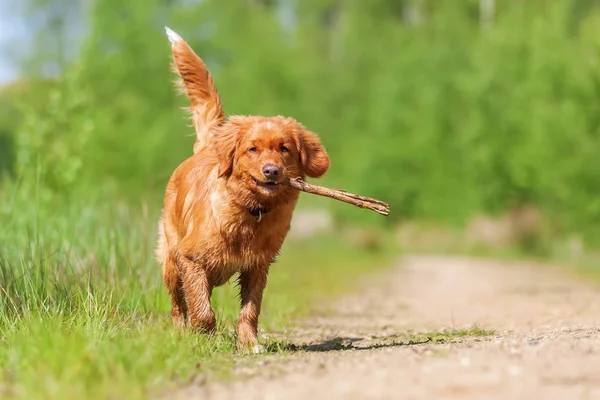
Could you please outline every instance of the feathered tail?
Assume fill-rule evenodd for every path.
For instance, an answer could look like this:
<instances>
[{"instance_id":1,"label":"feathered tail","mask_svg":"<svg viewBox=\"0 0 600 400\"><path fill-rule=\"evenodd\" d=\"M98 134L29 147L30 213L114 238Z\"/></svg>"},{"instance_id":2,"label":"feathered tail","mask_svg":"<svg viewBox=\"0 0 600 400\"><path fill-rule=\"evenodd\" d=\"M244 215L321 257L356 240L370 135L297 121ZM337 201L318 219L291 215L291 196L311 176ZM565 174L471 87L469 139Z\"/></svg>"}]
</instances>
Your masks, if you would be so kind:
<instances>
[{"instance_id":1,"label":"feathered tail","mask_svg":"<svg viewBox=\"0 0 600 400\"><path fill-rule=\"evenodd\" d=\"M172 51L174 62L174 69L180 78L177 82L178 86L185 92L190 102L190 110L194 127L196 131L196 141L194 145L194 154L208 144L210 132L216 127L223 124L225 119L221 101L213 80L204 62L178 34L166 27L167 36L172 45Z\"/></svg>"}]
</instances>

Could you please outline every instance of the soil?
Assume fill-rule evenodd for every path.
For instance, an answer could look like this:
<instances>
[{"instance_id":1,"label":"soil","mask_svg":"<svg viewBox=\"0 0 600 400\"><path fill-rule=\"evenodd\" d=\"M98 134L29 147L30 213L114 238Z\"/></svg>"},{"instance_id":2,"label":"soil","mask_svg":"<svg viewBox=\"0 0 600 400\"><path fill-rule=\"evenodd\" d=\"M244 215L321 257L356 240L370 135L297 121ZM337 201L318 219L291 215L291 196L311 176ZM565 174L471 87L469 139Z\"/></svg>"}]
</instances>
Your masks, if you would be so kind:
<instances>
[{"instance_id":1,"label":"soil","mask_svg":"<svg viewBox=\"0 0 600 400\"><path fill-rule=\"evenodd\" d=\"M320 305L311 318L292 331L275 335L291 342L295 351L257 357L241 358L235 368L233 382L202 379L169 397L179 399L457 399L600 399L600 291L593 283L579 280L560 269L528 263L493 261L462 257L432 256L407 256L393 267L363 281L363 291Z\"/></svg>"}]
</instances>

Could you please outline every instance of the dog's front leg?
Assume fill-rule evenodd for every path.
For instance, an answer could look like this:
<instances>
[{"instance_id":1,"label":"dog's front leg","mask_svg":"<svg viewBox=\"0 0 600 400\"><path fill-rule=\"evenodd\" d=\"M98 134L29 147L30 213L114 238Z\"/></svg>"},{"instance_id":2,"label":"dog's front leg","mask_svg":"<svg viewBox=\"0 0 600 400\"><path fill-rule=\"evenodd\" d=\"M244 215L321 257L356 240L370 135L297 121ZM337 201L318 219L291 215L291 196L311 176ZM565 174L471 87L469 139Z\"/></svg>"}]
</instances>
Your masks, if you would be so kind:
<instances>
[{"instance_id":1,"label":"dog's front leg","mask_svg":"<svg viewBox=\"0 0 600 400\"><path fill-rule=\"evenodd\" d=\"M260 314L263 292L267 282L268 266L261 268L253 268L243 272L240 275L241 309L237 326L237 342L238 350L245 351L259 352L262 350L258 343L257 336L258 322Z\"/></svg>"},{"instance_id":2,"label":"dog's front leg","mask_svg":"<svg viewBox=\"0 0 600 400\"><path fill-rule=\"evenodd\" d=\"M215 330L216 320L215 315L211 307L210 299L213 288L209 281L204 265L191 259L186 257L182 257L181 264L183 275L183 287L188 310L189 320L190 326L194 329L204 333L211 333Z\"/></svg>"}]
</instances>

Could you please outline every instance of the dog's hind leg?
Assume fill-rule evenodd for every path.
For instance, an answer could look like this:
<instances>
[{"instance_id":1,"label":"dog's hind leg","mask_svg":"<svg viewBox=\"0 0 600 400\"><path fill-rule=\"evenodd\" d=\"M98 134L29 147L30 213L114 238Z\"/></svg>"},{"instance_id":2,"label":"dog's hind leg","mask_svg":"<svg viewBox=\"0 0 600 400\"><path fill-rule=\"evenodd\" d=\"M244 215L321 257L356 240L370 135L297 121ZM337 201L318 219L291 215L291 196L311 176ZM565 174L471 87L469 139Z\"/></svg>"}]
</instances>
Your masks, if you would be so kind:
<instances>
[{"instance_id":1,"label":"dog's hind leg","mask_svg":"<svg viewBox=\"0 0 600 400\"><path fill-rule=\"evenodd\" d=\"M183 283L180 270L176 261L173 256L169 254L166 258L163 270L163 280L168 289L172 303L171 317L173 322L176 326L184 327L186 322L187 314L187 306L183 289Z\"/></svg>"}]
</instances>

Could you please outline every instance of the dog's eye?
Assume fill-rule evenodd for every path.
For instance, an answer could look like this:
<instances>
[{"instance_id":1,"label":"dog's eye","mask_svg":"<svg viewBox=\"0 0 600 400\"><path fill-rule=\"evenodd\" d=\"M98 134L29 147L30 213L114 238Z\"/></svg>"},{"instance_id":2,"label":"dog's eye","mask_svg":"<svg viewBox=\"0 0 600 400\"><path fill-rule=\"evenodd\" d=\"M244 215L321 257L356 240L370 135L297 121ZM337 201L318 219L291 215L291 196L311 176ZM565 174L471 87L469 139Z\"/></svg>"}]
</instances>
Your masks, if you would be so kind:
<instances>
[{"instance_id":1,"label":"dog's eye","mask_svg":"<svg viewBox=\"0 0 600 400\"><path fill-rule=\"evenodd\" d=\"M253 153L257 152L257 148L255 147L250 147L248 151L252 153Z\"/></svg>"},{"instance_id":2,"label":"dog's eye","mask_svg":"<svg viewBox=\"0 0 600 400\"><path fill-rule=\"evenodd\" d=\"M281 144L280 146L280 150L282 153L286 153L289 152L288 146L287 148L285 145Z\"/></svg>"}]
</instances>

